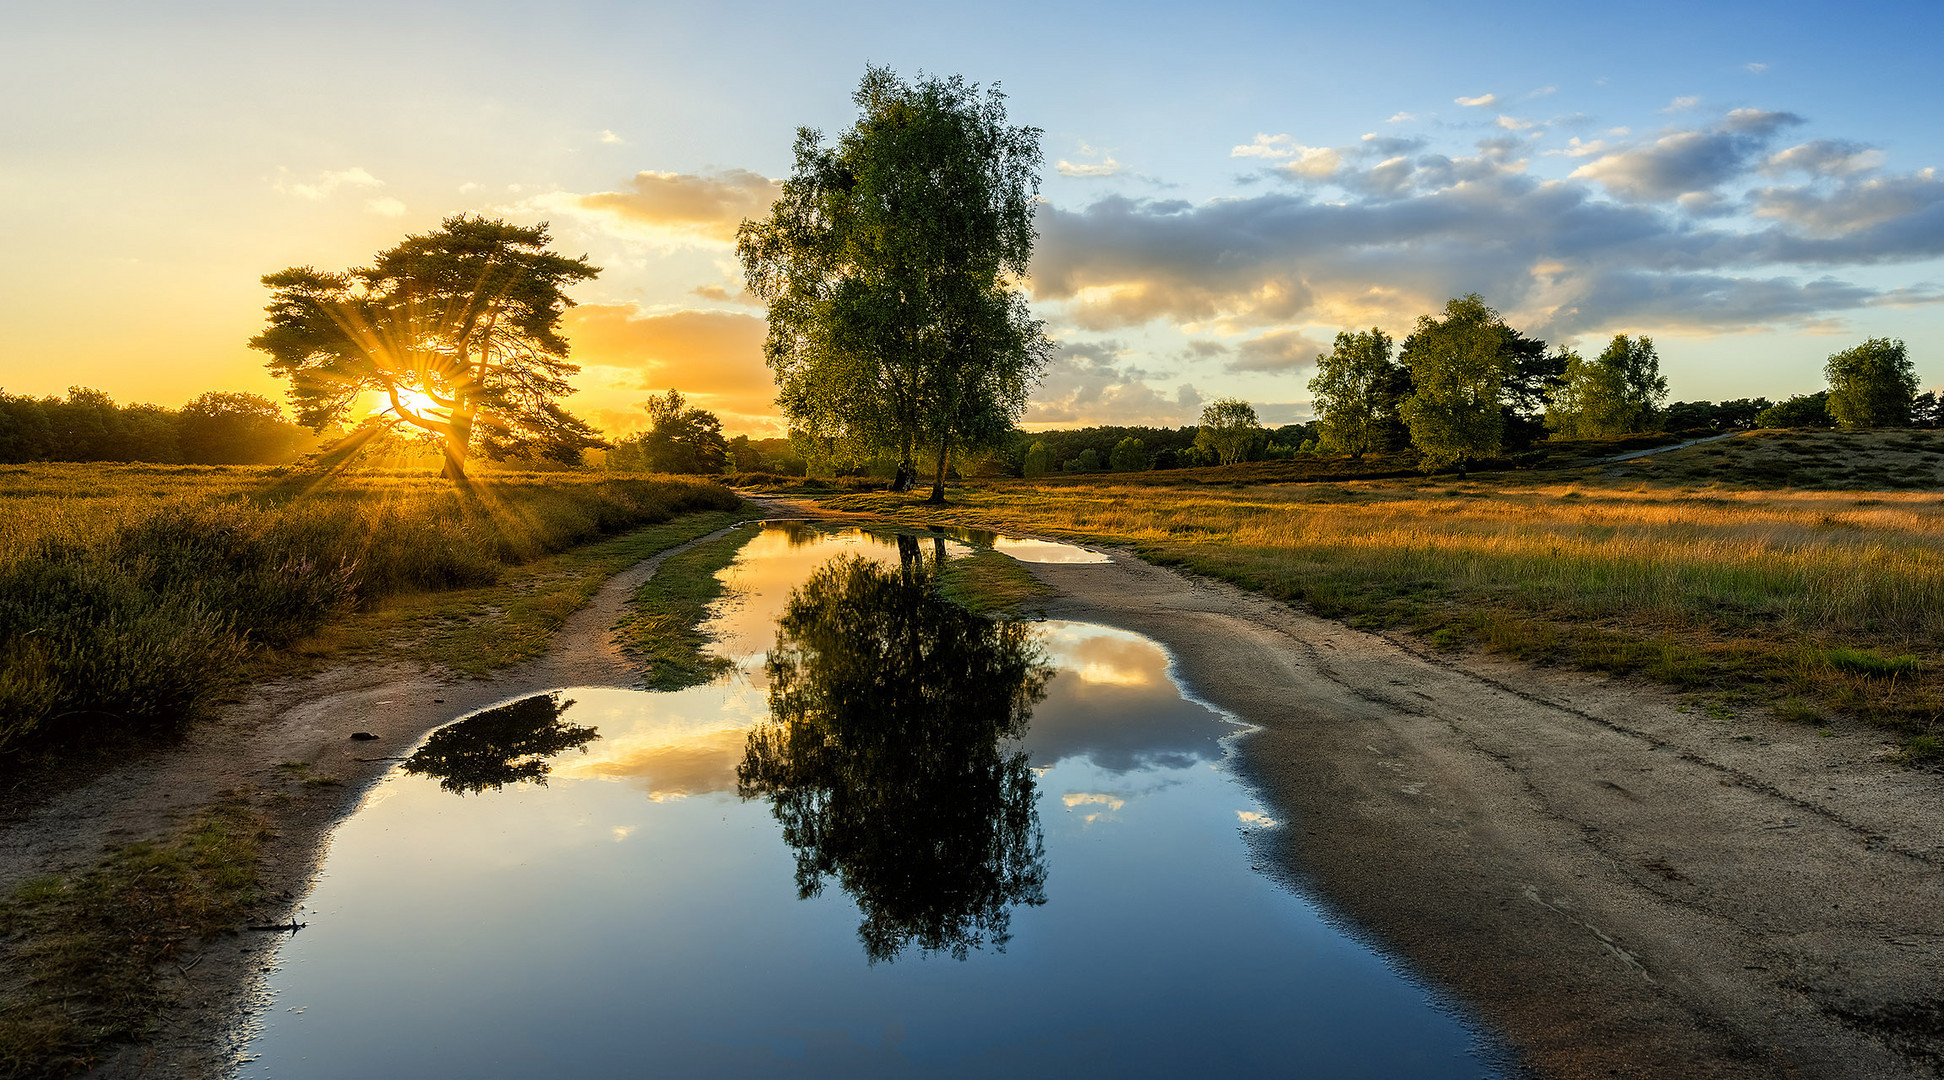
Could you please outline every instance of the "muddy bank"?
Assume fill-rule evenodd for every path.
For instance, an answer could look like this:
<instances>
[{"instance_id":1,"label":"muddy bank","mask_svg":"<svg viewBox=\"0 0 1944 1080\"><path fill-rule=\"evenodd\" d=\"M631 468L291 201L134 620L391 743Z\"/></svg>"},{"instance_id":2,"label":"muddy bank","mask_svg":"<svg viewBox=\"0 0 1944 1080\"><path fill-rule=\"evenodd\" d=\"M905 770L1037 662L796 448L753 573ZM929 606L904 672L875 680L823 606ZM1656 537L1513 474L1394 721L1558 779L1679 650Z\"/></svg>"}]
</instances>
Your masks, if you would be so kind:
<instances>
[{"instance_id":1,"label":"muddy bank","mask_svg":"<svg viewBox=\"0 0 1944 1080\"><path fill-rule=\"evenodd\" d=\"M641 668L620 651L612 631L633 592L668 557L731 532L724 529L659 553L614 577L556 633L547 656L482 680L458 678L414 664L349 664L306 678L256 685L218 720L196 728L180 747L148 755L0 823L0 895L39 875L75 873L94 865L104 846L173 833L227 790L245 790L270 815L275 835L265 846L263 879L273 900L259 913L264 924L304 920L300 905L326 850L331 829L356 808L367 787L432 729L457 716L523 694L570 685L635 685ZM153 1043L111 1050L90 1076L111 1078L222 1076L247 1034L236 1025L254 1001L278 943L277 933L246 933L212 942L163 976L184 1006L167 1017L161 1037ZM350 733L363 731L377 738L353 742Z\"/></svg>"},{"instance_id":2,"label":"muddy bank","mask_svg":"<svg viewBox=\"0 0 1944 1080\"><path fill-rule=\"evenodd\" d=\"M1937 1075L1944 1035L1944 784L1882 763L1883 741L1868 731L1829 734L1753 715L1714 721L1655 688L1571 673L1426 654L1404 643L1298 613L1283 604L1118 555L1113 566L1034 565L1034 573L1061 592L1046 614L1131 629L1165 643L1197 693L1263 727L1243 740L1238 764L1286 823L1266 839L1281 873L1383 946L1458 995L1516 1040L1540 1073L1557 1076L1875 1077Z\"/></svg>"}]
</instances>

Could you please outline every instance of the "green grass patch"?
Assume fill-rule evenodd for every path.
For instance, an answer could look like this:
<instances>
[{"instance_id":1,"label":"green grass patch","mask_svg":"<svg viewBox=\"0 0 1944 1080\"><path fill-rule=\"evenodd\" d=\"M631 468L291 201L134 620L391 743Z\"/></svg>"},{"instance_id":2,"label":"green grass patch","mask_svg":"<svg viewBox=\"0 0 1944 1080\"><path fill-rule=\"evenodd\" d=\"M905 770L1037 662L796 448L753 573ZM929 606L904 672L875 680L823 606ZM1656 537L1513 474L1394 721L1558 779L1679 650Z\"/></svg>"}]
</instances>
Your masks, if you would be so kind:
<instances>
[{"instance_id":1,"label":"green grass patch","mask_svg":"<svg viewBox=\"0 0 1944 1080\"><path fill-rule=\"evenodd\" d=\"M1876 678L1885 678L1916 673L1920 665L1917 657L1908 654L1888 657L1870 651L1842 647L1825 650L1824 657L1826 663L1835 670Z\"/></svg>"},{"instance_id":2,"label":"green grass patch","mask_svg":"<svg viewBox=\"0 0 1944 1080\"><path fill-rule=\"evenodd\" d=\"M656 690L673 690L706 683L733 666L731 660L705 652L710 640L701 627L709 605L725 594L725 586L718 574L733 562L740 548L760 533L750 528L667 557L633 596L630 611L618 624L627 650L647 664L646 684Z\"/></svg>"},{"instance_id":3,"label":"green grass patch","mask_svg":"<svg viewBox=\"0 0 1944 1080\"><path fill-rule=\"evenodd\" d=\"M1019 561L990 548L976 548L969 554L947 559L939 574L940 594L946 599L977 614L988 615L1017 614L1030 609L1033 602L1052 595L1053 590L1041 582Z\"/></svg>"},{"instance_id":4,"label":"green grass patch","mask_svg":"<svg viewBox=\"0 0 1944 1080\"><path fill-rule=\"evenodd\" d=\"M238 930L262 898L258 875L259 850L267 835L264 817L243 795L232 795L204 812L181 834L162 841L129 844L110 850L95 868L72 878L48 877L25 883L0 908L0 1075L25 1080L70 1076L87 1068L105 1047L149 1037L165 1000L162 985L174 966L191 964L209 938Z\"/></svg>"}]
</instances>

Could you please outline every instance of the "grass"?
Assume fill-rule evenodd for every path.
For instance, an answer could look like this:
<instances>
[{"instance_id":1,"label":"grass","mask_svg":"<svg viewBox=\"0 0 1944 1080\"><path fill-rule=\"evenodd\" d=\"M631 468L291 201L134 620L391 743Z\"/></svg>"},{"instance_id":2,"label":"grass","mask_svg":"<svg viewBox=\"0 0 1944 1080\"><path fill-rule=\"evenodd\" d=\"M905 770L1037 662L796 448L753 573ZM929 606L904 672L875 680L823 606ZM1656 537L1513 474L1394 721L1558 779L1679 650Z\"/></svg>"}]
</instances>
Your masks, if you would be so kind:
<instances>
[{"instance_id":1,"label":"grass","mask_svg":"<svg viewBox=\"0 0 1944 1080\"><path fill-rule=\"evenodd\" d=\"M1050 595L1053 591L1041 582L1020 562L990 548L976 546L970 554L946 560L940 573L940 593L946 599L977 614L986 615L1014 615L1030 609L1034 601Z\"/></svg>"},{"instance_id":2,"label":"grass","mask_svg":"<svg viewBox=\"0 0 1944 1080\"><path fill-rule=\"evenodd\" d=\"M520 568L579 545L701 511L733 512L742 500L718 484L670 477L560 473L488 473L463 492L433 477L370 469L322 477L284 469L88 464L0 468L0 757L31 746L171 731L206 711L242 674L251 655L300 642L353 612L370 611L397 597L502 585ZM528 574L523 595L509 595L493 636L452 634L448 657L464 670L532 654L535 637L583 600L598 567L589 562L578 580L542 587Z\"/></svg>"},{"instance_id":3,"label":"grass","mask_svg":"<svg viewBox=\"0 0 1944 1080\"><path fill-rule=\"evenodd\" d=\"M619 624L627 650L647 664L646 685L657 690L673 690L706 683L734 665L731 660L703 652L710 638L701 629L708 605L723 595L726 587L719 576L743 546L758 534L753 528L726 536L665 558L652 577L637 589L629 612Z\"/></svg>"},{"instance_id":4,"label":"grass","mask_svg":"<svg viewBox=\"0 0 1944 1080\"><path fill-rule=\"evenodd\" d=\"M267 835L264 817L246 795L233 793L198 816L188 828L165 841L130 844L111 849L94 869L73 877L46 877L23 884L0 908L0 1074L19 1079L69 1076L88 1067L103 1046L149 1035L174 973L192 966L201 947L213 936L237 930L262 898L257 871L260 848Z\"/></svg>"},{"instance_id":5,"label":"grass","mask_svg":"<svg viewBox=\"0 0 1944 1080\"><path fill-rule=\"evenodd\" d=\"M1131 546L1146 558L1218 577L1361 627L1407 629L1442 649L1478 648L1535 661L1648 678L1738 702L1795 700L1878 723L1909 739L1941 732L1944 713L1944 498L1932 490L1778 490L1742 475L1729 482L1675 476L1684 456L1703 461L1717 443L1668 453L1672 464L1479 474L1455 483L1448 477L1294 483L1168 484L1165 473L1087 483L997 482L955 491L943 511L909 497L859 493L826 497L824 505L910 522L949 522L986 529L1020 529ZM1832 433L1851 439L1847 467L1868 469L1879 433ZM1786 437L1761 433L1757 442L1786 445Z\"/></svg>"}]
</instances>

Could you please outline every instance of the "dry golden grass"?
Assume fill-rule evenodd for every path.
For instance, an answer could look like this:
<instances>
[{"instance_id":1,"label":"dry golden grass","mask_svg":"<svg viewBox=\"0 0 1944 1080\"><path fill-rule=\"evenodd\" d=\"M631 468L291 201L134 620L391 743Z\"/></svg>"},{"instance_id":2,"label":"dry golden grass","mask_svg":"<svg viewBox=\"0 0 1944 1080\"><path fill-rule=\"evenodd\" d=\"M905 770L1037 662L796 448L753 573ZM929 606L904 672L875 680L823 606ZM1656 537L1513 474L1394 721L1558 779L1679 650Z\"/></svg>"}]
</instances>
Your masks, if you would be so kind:
<instances>
[{"instance_id":1,"label":"dry golden grass","mask_svg":"<svg viewBox=\"0 0 1944 1080\"><path fill-rule=\"evenodd\" d=\"M941 518L988 528L1012 527L1129 544L1148 557L1209 573L1359 625L1408 627L1445 646L1475 645L1534 660L1646 674L1677 685L1778 701L1804 697L1917 734L1937 728L1944 656L1944 483L1925 490L1768 490L1741 483L1670 481L1711 443L1640 462L1555 473L1508 472L1448 478L1220 487L1117 483L1105 476L1092 485L1002 482L967 491L942 515L908 499L877 495L834 498L829 505L914 520ZM1942 437L1932 432L1810 436L1819 458L1839 439L1851 473L1877 468L1871 446ZM1743 441L1766 453L1786 454L1787 436Z\"/></svg>"}]
</instances>

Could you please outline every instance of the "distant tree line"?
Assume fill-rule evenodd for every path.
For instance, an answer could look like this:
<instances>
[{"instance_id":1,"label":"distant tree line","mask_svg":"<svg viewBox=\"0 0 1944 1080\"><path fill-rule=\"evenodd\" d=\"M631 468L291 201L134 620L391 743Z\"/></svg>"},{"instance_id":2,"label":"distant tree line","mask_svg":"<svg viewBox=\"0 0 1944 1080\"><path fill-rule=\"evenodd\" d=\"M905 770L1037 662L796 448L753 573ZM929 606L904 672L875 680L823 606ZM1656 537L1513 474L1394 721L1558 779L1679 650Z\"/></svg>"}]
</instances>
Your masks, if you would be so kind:
<instances>
[{"instance_id":1,"label":"distant tree line","mask_svg":"<svg viewBox=\"0 0 1944 1080\"><path fill-rule=\"evenodd\" d=\"M17 463L49 461L220 464L267 464L291 461L316 447L317 436L288 420L276 402L248 393L208 392L176 410L149 404L117 405L107 394L90 388L72 387L65 398L36 398L0 392L0 462Z\"/></svg>"}]
</instances>

